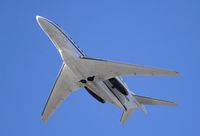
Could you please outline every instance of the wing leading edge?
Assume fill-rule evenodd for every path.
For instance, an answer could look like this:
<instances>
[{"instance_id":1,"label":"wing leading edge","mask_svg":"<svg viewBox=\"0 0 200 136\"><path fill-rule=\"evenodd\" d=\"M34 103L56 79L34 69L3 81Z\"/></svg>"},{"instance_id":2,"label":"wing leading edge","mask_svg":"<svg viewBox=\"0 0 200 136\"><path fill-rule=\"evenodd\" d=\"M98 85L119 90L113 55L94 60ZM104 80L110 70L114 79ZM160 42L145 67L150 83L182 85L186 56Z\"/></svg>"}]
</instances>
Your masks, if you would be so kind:
<instances>
[{"instance_id":1,"label":"wing leading edge","mask_svg":"<svg viewBox=\"0 0 200 136\"><path fill-rule=\"evenodd\" d=\"M56 81L49 97L42 113L42 119L43 121L47 121L48 119L58 106L63 100L73 92L79 88L80 88L79 84L77 82L76 84L76 80L73 77L73 76L71 72L68 67L64 64L63 64L59 73Z\"/></svg>"}]
</instances>

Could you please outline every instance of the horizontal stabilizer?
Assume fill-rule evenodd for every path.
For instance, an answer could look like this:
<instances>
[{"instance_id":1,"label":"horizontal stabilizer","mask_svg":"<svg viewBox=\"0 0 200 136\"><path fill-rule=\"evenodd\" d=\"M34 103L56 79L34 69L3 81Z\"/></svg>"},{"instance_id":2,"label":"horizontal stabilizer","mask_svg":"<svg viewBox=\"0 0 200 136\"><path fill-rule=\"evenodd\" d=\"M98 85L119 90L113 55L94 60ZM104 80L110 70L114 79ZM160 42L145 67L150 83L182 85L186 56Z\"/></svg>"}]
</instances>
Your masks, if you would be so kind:
<instances>
[{"instance_id":1,"label":"horizontal stabilizer","mask_svg":"<svg viewBox=\"0 0 200 136\"><path fill-rule=\"evenodd\" d=\"M122 116L120 121L121 121L122 124L124 124L130 116L134 110L135 109L130 109L128 110L123 112Z\"/></svg>"},{"instance_id":2,"label":"horizontal stabilizer","mask_svg":"<svg viewBox=\"0 0 200 136\"><path fill-rule=\"evenodd\" d=\"M137 95L133 95L137 101L141 104L148 105L159 105L172 106L176 106L176 103L164 100L162 100L146 97Z\"/></svg>"}]
</instances>

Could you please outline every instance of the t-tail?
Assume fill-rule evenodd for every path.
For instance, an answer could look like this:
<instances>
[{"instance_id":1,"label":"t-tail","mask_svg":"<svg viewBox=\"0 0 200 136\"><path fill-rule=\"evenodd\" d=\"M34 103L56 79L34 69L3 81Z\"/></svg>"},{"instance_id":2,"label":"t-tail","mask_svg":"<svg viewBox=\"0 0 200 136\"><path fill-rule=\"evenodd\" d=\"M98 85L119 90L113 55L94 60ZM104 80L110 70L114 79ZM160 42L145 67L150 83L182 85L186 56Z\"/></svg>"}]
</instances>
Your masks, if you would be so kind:
<instances>
[{"instance_id":1,"label":"t-tail","mask_svg":"<svg viewBox=\"0 0 200 136\"><path fill-rule=\"evenodd\" d=\"M176 103L164 100L157 99L143 96L139 96L139 95L132 94L132 95L136 101L133 101L136 103L137 107L138 108L140 108L144 113L148 113L147 112L145 108L144 105L154 105L169 106L176 106ZM122 115L121 119L121 123L124 124L130 116L132 113L133 112L137 109L135 108L131 108L126 110L125 110Z\"/></svg>"}]
</instances>

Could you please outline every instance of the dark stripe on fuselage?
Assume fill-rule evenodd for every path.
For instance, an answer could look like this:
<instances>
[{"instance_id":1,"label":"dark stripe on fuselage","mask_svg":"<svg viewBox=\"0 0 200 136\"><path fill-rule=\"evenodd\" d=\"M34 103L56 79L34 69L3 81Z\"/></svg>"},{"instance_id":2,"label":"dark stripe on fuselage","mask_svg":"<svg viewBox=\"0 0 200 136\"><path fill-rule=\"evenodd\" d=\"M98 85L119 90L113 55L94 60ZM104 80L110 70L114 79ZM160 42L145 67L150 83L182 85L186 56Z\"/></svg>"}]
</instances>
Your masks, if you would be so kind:
<instances>
[{"instance_id":1,"label":"dark stripe on fuselage","mask_svg":"<svg viewBox=\"0 0 200 136\"><path fill-rule=\"evenodd\" d=\"M80 58L83 59L93 60L102 61L106 61L104 62L108 61L106 60L96 58L84 57L86 56Z\"/></svg>"},{"instance_id":2,"label":"dark stripe on fuselage","mask_svg":"<svg viewBox=\"0 0 200 136\"><path fill-rule=\"evenodd\" d=\"M125 105L123 105L123 104L118 97L112 90L106 83L104 80L103 82L110 91L118 100L127 112L127 107L126 109ZM109 82L110 82L110 81L109 80Z\"/></svg>"}]
</instances>

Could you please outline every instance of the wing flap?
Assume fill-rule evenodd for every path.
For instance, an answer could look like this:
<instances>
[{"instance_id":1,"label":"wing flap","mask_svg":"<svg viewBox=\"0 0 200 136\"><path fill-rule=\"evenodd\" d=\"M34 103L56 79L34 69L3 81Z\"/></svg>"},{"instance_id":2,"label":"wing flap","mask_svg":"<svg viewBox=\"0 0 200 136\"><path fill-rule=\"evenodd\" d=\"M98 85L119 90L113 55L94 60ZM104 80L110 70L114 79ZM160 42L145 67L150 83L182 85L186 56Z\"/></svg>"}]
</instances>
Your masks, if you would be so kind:
<instances>
[{"instance_id":1,"label":"wing flap","mask_svg":"<svg viewBox=\"0 0 200 136\"><path fill-rule=\"evenodd\" d=\"M71 72L69 70L65 64L63 64L53 88L49 97L42 113L42 119L43 121L47 121L48 119L55 110L59 105L66 97L70 95L70 93L76 90L80 87L78 83L76 83L76 81L73 77Z\"/></svg>"},{"instance_id":2,"label":"wing flap","mask_svg":"<svg viewBox=\"0 0 200 136\"><path fill-rule=\"evenodd\" d=\"M109 61L99 59L87 58L81 58L80 60L80 64L87 66L88 75L91 76L98 76L98 77L103 79L104 80L109 79L113 77L119 76L136 75L160 75L174 76L178 75L178 72L174 71L167 70L163 70L156 68L148 68L140 66L127 64L120 63Z\"/></svg>"}]
</instances>

